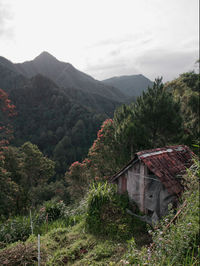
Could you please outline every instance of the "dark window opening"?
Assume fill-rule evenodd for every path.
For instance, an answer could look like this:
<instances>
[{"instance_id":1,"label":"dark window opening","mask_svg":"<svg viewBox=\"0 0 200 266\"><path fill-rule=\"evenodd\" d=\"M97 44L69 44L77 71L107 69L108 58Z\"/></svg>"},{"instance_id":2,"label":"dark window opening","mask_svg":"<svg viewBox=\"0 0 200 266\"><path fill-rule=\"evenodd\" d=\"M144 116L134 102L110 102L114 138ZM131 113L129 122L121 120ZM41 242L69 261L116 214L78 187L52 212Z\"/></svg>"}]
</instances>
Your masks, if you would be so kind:
<instances>
[{"instance_id":1,"label":"dark window opening","mask_svg":"<svg viewBox=\"0 0 200 266\"><path fill-rule=\"evenodd\" d=\"M147 169L147 173L149 176L153 176L154 174L148 167Z\"/></svg>"},{"instance_id":2,"label":"dark window opening","mask_svg":"<svg viewBox=\"0 0 200 266\"><path fill-rule=\"evenodd\" d=\"M155 211L148 210L147 208L147 215L151 217L152 217L152 216L154 212Z\"/></svg>"}]
</instances>

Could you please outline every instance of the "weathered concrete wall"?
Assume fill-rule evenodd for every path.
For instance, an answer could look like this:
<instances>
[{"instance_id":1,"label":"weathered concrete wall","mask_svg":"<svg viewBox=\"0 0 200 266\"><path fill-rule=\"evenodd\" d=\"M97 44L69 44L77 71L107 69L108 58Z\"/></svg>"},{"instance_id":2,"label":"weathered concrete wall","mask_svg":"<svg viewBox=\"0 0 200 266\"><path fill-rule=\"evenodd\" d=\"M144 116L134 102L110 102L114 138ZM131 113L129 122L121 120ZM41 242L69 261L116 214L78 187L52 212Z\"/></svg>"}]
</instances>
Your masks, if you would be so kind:
<instances>
[{"instance_id":1,"label":"weathered concrete wall","mask_svg":"<svg viewBox=\"0 0 200 266\"><path fill-rule=\"evenodd\" d=\"M127 188L128 194L130 199L137 203L138 206L141 207L141 189L143 180L140 177L140 167L141 167L140 163L137 163L131 167L127 172L126 174L127 176Z\"/></svg>"},{"instance_id":2,"label":"weathered concrete wall","mask_svg":"<svg viewBox=\"0 0 200 266\"><path fill-rule=\"evenodd\" d=\"M159 218L167 213L168 209L168 203L175 201L175 196L168 193L167 189L164 186L158 178L154 175L148 175L148 170L144 163L137 162L130 168L120 177L118 179L118 191L123 194L122 187L122 179L127 177L127 191L130 199L134 201L138 206L140 210L149 215L153 216L154 222Z\"/></svg>"}]
</instances>

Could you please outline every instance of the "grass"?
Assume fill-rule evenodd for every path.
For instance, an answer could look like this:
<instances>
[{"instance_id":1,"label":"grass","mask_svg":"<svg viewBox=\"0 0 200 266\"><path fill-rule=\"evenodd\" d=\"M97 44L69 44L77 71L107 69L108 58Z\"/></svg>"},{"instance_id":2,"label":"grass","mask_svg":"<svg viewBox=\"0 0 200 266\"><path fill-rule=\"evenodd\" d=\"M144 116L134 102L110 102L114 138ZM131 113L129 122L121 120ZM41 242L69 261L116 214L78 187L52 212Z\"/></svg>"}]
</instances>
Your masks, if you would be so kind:
<instances>
[{"instance_id":1,"label":"grass","mask_svg":"<svg viewBox=\"0 0 200 266\"><path fill-rule=\"evenodd\" d=\"M120 261L122 256L126 250L126 242L115 241L104 237L101 238L85 232L84 225L83 223L80 223L71 228L63 228L55 229L50 232L41 238L41 248L47 256L46 265L109 265L110 261L114 263L113 265L117 265Z\"/></svg>"}]
</instances>

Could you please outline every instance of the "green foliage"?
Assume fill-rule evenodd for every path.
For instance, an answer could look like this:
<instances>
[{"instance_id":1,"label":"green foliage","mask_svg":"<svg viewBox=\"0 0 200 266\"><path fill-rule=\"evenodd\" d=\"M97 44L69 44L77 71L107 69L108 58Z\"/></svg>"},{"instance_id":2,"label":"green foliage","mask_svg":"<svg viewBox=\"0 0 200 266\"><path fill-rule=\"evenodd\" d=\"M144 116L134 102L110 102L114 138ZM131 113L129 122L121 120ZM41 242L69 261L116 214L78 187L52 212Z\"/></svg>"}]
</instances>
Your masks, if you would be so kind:
<instances>
[{"instance_id":1,"label":"green foliage","mask_svg":"<svg viewBox=\"0 0 200 266\"><path fill-rule=\"evenodd\" d=\"M10 173L3 167L1 167L1 163L3 162L0 162L0 220L2 220L6 219L9 215L11 213L15 212L16 208L15 209L16 202L16 198L19 193L19 189L18 185L14 182L12 181Z\"/></svg>"},{"instance_id":2,"label":"green foliage","mask_svg":"<svg viewBox=\"0 0 200 266\"><path fill-rule=\"evenodd\" d=\"M67 191L70 194L71 200L75 200L83 198L85 193L86 193L88 186L88 181L89 181L86 174L86 165L83 161L83 163L76 161L69 167L69 171L66 172L65 176L67 184L68 184Z\"/></svg>"},{"instance_id":3,"label":"green foliage","mask_svg":"<svg viewBox=\"0 0 200 266\"><path fill-rule=\"evenodd\" d=\"M179 139L182 128L182 120L180 112L180 104L175 100L170 92L164 88L161 77L155 80L152 88L148 88L147 92L143 92L143 95L137 98L136 102L131 104L130 106L123 106L115 112L114 120L116 127L115 133L117 138L125 147L124 153L126 154L128 149L129 156L133 156L133 152L135 151L163 146L167 144L176 143Z\"/></svg>"},{"instance_id":4,"label":"green foliage","mask_svg":"<svg viewBox=\"0 0 200 266\"><path fill-rule=\"evenodd\" d=\"M37 186L38 184L46 182L50 177L54 175L54 173L55 163L51 160L44 156L37 146L29 142L25 142L21 147L21 150L23 158L23 178L24 186L30 187Z\"/></svg>"},{"instance_id":5,"label":"green foliage","mask_svg":"<svg viewBox=\"0 0 200 266\"><path fill-rule=\"evenodd\" d=\"M61 201L57 202L53 201L49 201L44 204L39 210L32 211L32 215L26 216L18 216L11 218L7 221L1 222L0 227L0 247L3 247L10 243L18 241L24 241L32 234L31 225L31 221L33 228L33 232L36 236L39 233L44 235L48 231L56 227L64 227L75 224L74 217L70 219L67 212L66 205ZM73 218L73 223L72 221Z\"/></svg>"},{"instance_id":6,"label":"green foliage","mask_svg":"<svg viewBox=\"0 0 200 266\"><path fill-rule=\"evenodd\" d=\"M114 135L116 140L121 144L120 147L120 151L121 151L118 155L118 157L122 160L121 165L122 165L129 161L130 159L133 155L133 140L134 142L133 136L133 132L134 122L132 110L131 106L125 105L126 104L122 105L117 109L116 110L114 114L114 120L115 130Z\"/></svg>"},{"instance_id":7,"label":"green foliage","mask_svg":"<svg viewBox=\"0 0 200 266\"><path fill-rule=\"evenodd\" d=\"M29 142L25 142L22 146L18 148L10 146L9 145L3 154L3 159L0 163L0 183L2 183L0 191L0 206L3 206L0 210L0 215L5 215L3 216L9 217L9 215L18 215L26 212L29 208L31 206L41 203L41 193L37 200L35 196L38 196L40 188L46 184L47 182L54 174L55 163L51 160L42 154L38 147ZM55 190L58 185L58 182L54 188ZM47 186L46 191L48 187L51 190L51 186ZM64 192L63 197L67 195ZM50 197L45 200L51 199ZM52 198L53 196L51 192Z\"/></svg>"},{"instance_id":8,"label":"green foliage","mask_svg":"<svg viewBox=\"0 0 200 266\"><path fill-rule=\"evenodd\" d=\"M116 187L112 185L108 185L107 183L97 183L92 186L88 194L87 201L87 206L86 219L85 221L87 230L92 233L110 236L112 238L128 239L133 233L134 229L134 225L132 217L127 214L125 210L129 204L128 196L123 195L119 195L116 190Z\"/></svg>"},{"instance_id":9,"label":"green foliage","mask_svg":"<svg viewBox=\"0 0 200 266\"><path fill-rule=\"evenodd\" d=\"M114 124L112 119L108 119L103 122L103 123L100 130L99 130L97 134L97 138L94 142L88 153L88 158L91 162L90 167L90 175L94 178L92 179L96 178L102 180L103 180L107 177L113 175L119 168L121 164L120 163L119 158L120 158L119 154L121 153L120 149L121 147L117 142L115 138L115 129Z\"/></svg>"},{"instance_id":10,"label":"green foliage","mask_svg":"<svg viewBox=\"0 0 200 266\"><path fill-rule=\"evenodd\" d=\"M199 122L200 124L199 117L199 96L200 74L197 74L193 72L188 72L180 75L180 77L168 83L166 83L165 87L172 91L174 98L180 101L181 105L181 111L183 119L184 131L184 137L183 139L184 143L190 146L196 141L198 141L200 133L199 128Z\"/></svg>"},{"instance_id":11,"label":"green foliage","mask_svg":"<svg viewBox=\"0 0 200 266\"><path fill-rule=\"evenodd\" d=\"M11 243L15 242L19 240L25 241L29 236L31 234L30 217L20 216L10 219L4 223L0 224L0 239L1 247L3 247L9 243Z\"/></svg>"},{"instance_id":12,"label":"green foliage","mask_svg":"<svg viewBox=\"0 0 200 266\"><path fill-rule=\"evenodd\" d=\"M59 202L57 201L62 201L66 204L69 204L70 198L70 197L67 191L67 185L65 181L63 180L59 180L61 181L57 181L44 184L40 184L37 186L32 188L29 194L30 196L32 205L35 206L41 205L44 203L42 202L53 200Z\"/></svg>"},{"instance_id":13,"label":"green foliage","mask_svg":"<svg viewBox=\"0 0 200 266\"><path fill-rule=\"evenodd\" d=\"M58 202L53 201L49 201L44 204L44 207L41 208L39 212L40 213L39 218L39 219L44 221L46 220L50 221L54 221L62 217L64 217L65 210L66 206L65 205L62 201Z\"/></svg>"},{"instance_id":14,"label":"green foliage","mask_svg":"<svg viewBox=\"0 0 200 266\"><path fill-rule=\"evenodd\" d=\"M60 178L65 173L67 169L74 161L81 160L87 155L88 150L91 145L102 122L110 115L112 116L115 107L118 103L97 95L85 93L73 88L67 88L63 89L59 88L51 80L39 75L27 82L26 87L20 85L18 89L11 89L9 93L12 100L15 103L18 114L14 120L14 138L11 145L20 146L25 142L29 141L37 145L43 153L56 162L56 178Z\"/></svg>"}]
</instances>

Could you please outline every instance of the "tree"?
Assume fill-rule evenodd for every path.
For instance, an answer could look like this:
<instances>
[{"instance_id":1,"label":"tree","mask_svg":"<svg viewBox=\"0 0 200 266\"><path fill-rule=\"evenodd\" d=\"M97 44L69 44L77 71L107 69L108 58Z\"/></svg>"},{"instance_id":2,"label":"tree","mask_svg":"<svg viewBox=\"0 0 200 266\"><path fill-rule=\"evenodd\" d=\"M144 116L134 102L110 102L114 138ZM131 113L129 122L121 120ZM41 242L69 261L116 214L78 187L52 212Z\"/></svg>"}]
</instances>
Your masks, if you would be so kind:
<instances>
[{"instance_id":1,"label":"tree","mask_svg":"<svg viewBox=\"0 0 200 266\"><path fill-rule=\"evenodd\" d=\"M180 101L181 105L181 111L183 118L184 135L183 142L186 144L191 146L196 140L198 143L200 132L199 127L200 123L199 116L199 100L200 78L200 74L197 74L192 71L193 72L189 72L181 74L178 78L172 81L167 83L165 86L167 89L171 91L175 99Z\"/></svg>"},{"instance_id":2,"label":"tree","mask_svg":"<svg viewBox=\"0 0 200 266\"><path fill-rule=\"evenodd\" d=\"M15 111L15 107L11 102L8 97L8 94L4 91L1 88L0 90L0 151L2 154L2 149L8 145L9 141L12 137L12 128L10 124L10 118L16 114Z\"/></svg>"},{"instance_id":3,"label":"tree","mask_svg":"<svg viewBox=\"0 0 200 266\"><path fill-rule=\"evenodd\" d=\"M81 163L77 161L70 166L69 171L67 171L65 175L66 181L68 185L67 190L70 195L70 197L72 200L76 200L82 198L84 195L88 187L88 181L86 177L86 165L85 163Z\"/></svg>"},{"instance_id":4,"label":"tree","mask_svg":"<svg viewBox=\"0 0 200 266\"><path fill-rule=\"evenodd\" d=\"M55 164L54 162L42 154L42 153L38 148L37 146L29 142L27 142L22 145L20 149L22 153L23 159L23 167L22 165L23 173L23 180L24 186L28 189L39 184L47 182L49 178L53 176L55 172L54 173Z\"/></svg>"},{"instance_id":5,"label":"tree","mask_svg":"<svg viewBox=\"0 0 200 266\"><path fill-rule=\"evenodd\" d=\"M97 138L94 142L88 153L88 158L91 162L90 168L91 174L93 178L96 176L96 178L104 179L110 176L116 172L119 168L121 166L119 162L120 147L115 138L115 130L114 123L112 119L108 119L103 122L103 123L100 130L99 130L97 134Z\"/></svg>"},{"instance_id":6,"label":"tree","mask_svg":"<svg viewBox=\"0 0 200 266\"><path fill-rule=\"evenodd\" d=\"M153 148L177 142L180 136L182 128L182 118L180 112L180 103L174 100L172 93L164 87L162 82L162 78L157 78L154 83L152 88L148 88L148 89L145 93L144 91L142 96L138 97L136 102L126 107L126 111L120 123L116 124L116 131L118 139L123 139L123 142L129 146L131 157L133 156L133 152L143 149ZM125 112L121 108L118 112ZM114 114L116 115L120 116L120 114Z\"/></svg>"},{"instance_id":7,"label":"tree","mask_svg":"<svg viewBox=\"0 0 200 266\"><path fill-rule=\"evenodd\" d=\"M134 141L133 130L134 125L133 114L131 106L126 105L124 104L117 109L114 114L114 115L115 137L118 143L120 143L120 151L119 155L121 158L121 162L126 163L133 155L133 145Z\"/></svg>"},{"instance_id":8,"label":"tree","mask_svg":"<svg viewBox=\"0 0 200 266\"><path fill-rule=\"evenodd\" d=\"M7 150L10 139L11 141L12 135L12 127L10 124L10 118L15 115L15 107L8 98L8 96L6 92L1 89L0 90L0 215L6 216L10 215L9 214L13 209L13 208L15 201L16 193L18 192L18 188L17 184L13 181L12 181L10 172L5 168L5 151Z\"/></svg>"},{"instance_id":9,"label":"tree","mask_svg":"<svg viewBox=\"0 0 200 266\"><path fill-rule=\"evenodd\" d=\"M155 147L162 146L177 141L182 129L182 118L180 112L180 103L175 101L172 94L163 87L162 78L155 79L155 80L152 88L148 88L147 92L142 94L144 95L138 98L134 107L134 113L133 111L134 119L134 134L136 138L136 143L139 143L139 145L144 145L144 148ZM138 132L138 128L140 133L143 137L142 142Z\"/></svg>"},{"instance_id":10,"label":"tree","mask_svg":"<svg viewBox=\"0 0 200 266\"><path fill-rule=\"evenodd\" d=\"M15 211L16 207L16 197L19 191L19 187L18 186L11 178L11 173L9 172L4 168L3 161L0 161L0 219L4 218L5 217L7 218L10 214L11 213Z\"/></svg>"}]
</instances>

